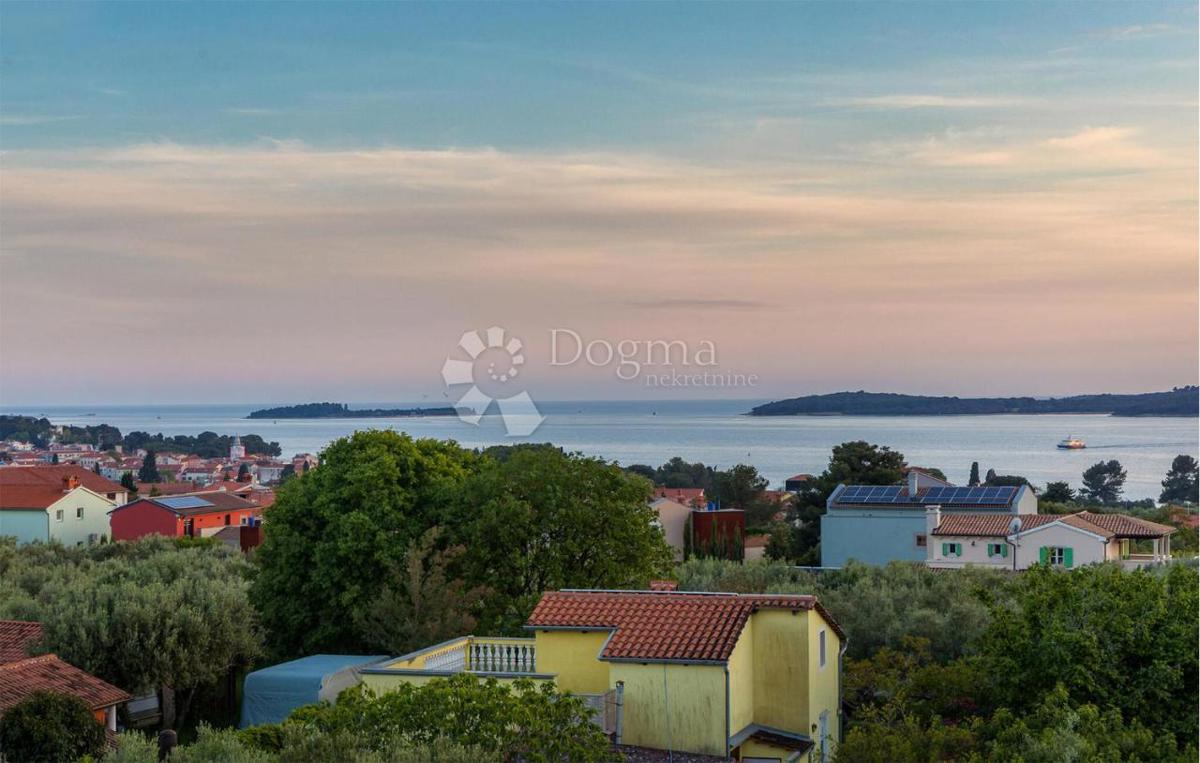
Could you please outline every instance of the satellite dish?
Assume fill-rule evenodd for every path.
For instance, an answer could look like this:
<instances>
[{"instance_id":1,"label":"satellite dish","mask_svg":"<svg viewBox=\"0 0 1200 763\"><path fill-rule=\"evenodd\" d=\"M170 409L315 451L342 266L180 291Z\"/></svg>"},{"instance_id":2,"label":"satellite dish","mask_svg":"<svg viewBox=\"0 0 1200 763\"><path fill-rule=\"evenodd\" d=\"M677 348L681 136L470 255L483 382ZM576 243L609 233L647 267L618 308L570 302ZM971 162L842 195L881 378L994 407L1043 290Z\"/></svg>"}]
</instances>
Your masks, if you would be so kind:
<instances>
[{"instance_id":1,"label":"satellite dish","mask_svg":"<svg viewBox=\"0 0 1200 763\"><path fill-rule=\"evenodd\" d=\"M1022 527L1022 520L1018 517L1014 517L1011 521L1009 526L1010 534L1015 534L1019 533Z\"/></svg>"}]
</instances>

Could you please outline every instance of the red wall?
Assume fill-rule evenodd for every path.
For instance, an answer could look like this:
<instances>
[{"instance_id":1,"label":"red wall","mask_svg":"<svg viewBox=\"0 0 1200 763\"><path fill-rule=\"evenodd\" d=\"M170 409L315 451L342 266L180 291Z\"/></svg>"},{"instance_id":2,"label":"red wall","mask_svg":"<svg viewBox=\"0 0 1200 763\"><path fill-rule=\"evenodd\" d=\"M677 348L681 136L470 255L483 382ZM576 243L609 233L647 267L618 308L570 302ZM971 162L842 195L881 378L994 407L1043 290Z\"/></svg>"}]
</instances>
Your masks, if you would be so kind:
<instances>
[{"instance_id":1,"label":"red wall","mask_svg":"<svg viewBox=\"0 0 1200 763\"><path fill-rule=\"evenodd\" d=\"M113 540L131 540L152 534L159 534L171 536L181 534L175 514L155 504L143 499L129 504L114 511L110 515L111 536Z\"/></svg>"},{"instance_id":2,"label":"red wall","mask_svg":"<svg viewBox=\"0 0 1200 763\"><path fill-rule=\"evenodd\" d=\"M112 540L131 540L152 534L175 536L184 536L184 521L172 512L148 500L142 499L127 505L109 515ZM229 514L229 525L240 526L243 517L261 517L261 509L256 507L251 509L234 510L192 515L194 537L200 537L203 529L217 529L226 526L225 516Z\"/></svg>"}]
</instances>

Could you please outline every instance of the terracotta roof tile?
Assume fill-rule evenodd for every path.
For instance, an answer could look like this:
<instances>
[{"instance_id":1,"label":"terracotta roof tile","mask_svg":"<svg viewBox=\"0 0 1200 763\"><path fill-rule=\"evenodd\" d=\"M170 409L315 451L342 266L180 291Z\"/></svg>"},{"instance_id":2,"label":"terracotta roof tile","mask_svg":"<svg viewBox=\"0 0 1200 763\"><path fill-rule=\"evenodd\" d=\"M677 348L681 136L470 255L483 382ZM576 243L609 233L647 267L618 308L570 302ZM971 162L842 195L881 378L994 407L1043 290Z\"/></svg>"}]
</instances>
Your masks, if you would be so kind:
<instances>
[{"instance_id":1,"label":"terracotta roof tile","mask_svg":"<svg viewBox=\"0 0 1200 763\"><path fill-rule=\"evenodd\" d=\"M994 537L1007 536L1010 531L1010 524L1014 517L1019 517L1022 523L1022 529L1026 530L1050 523L1062 517L1058 515L1037 515L987 514L949 514L942 515L941 522L933 532L936 536L981 536Z\"/></svg>"},{"instance_id":2,"label":"terracotta roof tile","mask_svg":"<svg viewBox=\"0 0 1200 763\"><path fill-rule=\"evenodd\" d=\"M40 640L43 635L42 625L38 622L7 620L0 620L0 664L22 660L29 656L28 648Z\"/></svg>"},{"instance_id":3,"label":"terracotta roof tile","mask_svg":"<svg viewBox=\"0 0 1200 763\"><path fill-rule=\"evenodd\" d=\"M840 636L844 633L813 596L791 595L706 594L685 592L630 591L557 591L544 594L525 625L531 628L614 630L601 655L601 659L662 661L670 660L724 662L728 659L747 620L758 609L818 610Z\"/></svg>"},{"instance_id":4,"label":"terracotta roof tile","mask_svg":"<svg viewBox=\"0 0 1200 763\"><path fill-rule=\"evenodd\" d=\"M49 654L0 665L0 714L36 691L47 691L71 695L81 699L90 709L95 710L131 700L130 694L69 664L52 654Z\"/></svg>"},{"instance_id":5,"label":"terracotta roof tile","mask_svg":"<svg viewBox=\"0 0 1200 763\"><path fill-rule=\"evenodd\" d=\"M1094 526L1102 528L1115 536L1128 537L1155 538L1173 533L1175 528L1128 515L1122 514L1094 513L1085 511L1071 516L1082 519Z\"/></svg>"},{"instance_id":6,"label":"terracotta roof tile","mask_svg":"<svg viewBox=\"0 0 1200 763\"><path fill-rule=\"evenodd\" d=\"M7 495L10 489L18 487L38 487L58 490L60 497L63 492L64 484L68 478L73 477L84 487L102 495L125 492L124 487L95 473L91 470L77 465L47 465L43 466L0 467L0 506L8 503ZM40 508L50 505L46 502Z\"/></svg>"}]
</instances>

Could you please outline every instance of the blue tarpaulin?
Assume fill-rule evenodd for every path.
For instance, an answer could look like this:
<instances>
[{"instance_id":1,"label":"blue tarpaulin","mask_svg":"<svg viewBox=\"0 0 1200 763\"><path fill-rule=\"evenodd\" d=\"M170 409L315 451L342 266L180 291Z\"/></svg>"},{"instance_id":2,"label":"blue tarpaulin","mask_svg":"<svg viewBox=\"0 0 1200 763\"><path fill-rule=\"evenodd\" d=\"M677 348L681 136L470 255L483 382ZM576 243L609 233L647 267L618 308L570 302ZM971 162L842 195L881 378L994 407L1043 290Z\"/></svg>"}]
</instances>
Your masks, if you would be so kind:
<instances>
[{"instance_id":1,"label":"blue tarpaulin","mask_svg":"<svg viewBox=\"0 0 1200 763\"><path fill-rule=\"evenodd\" d=\"M326 655L322 654L302 658L255 671L245 676L240 727L282 722L296 708L323 700L334 701L342 690L357 683L357 670L389 658L384 655Z\"/></svg>"}]
</instances>

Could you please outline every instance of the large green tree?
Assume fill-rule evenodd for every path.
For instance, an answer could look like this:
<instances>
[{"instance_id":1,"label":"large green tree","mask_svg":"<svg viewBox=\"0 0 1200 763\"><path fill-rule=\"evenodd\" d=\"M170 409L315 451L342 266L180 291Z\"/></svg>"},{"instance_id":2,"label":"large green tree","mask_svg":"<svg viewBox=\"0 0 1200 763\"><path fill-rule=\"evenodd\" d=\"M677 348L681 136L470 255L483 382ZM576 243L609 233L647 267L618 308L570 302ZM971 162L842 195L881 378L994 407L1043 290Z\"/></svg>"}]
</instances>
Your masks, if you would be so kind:
<instances>
[{"instance_id":1,"label":"large green tree","mask_svg":"<svg viewBox=\"0 0 1200 763\"><path fill-rule=\"evenodd\" d=\"M1170 468L1161 484L1163 489L1158 500L1163 503L1189 503L1194 504L1200 501L1200 469L1195 458L1185 454L1180 454L1175 457Z\"/></svg>"},{"instance_id":2,"label":"large green tree","mask_svg":"<svg viewBox=\"0 0 1200 763\"><path fill-rule=\"evenodd\" d=\"M463 561L470 582L491 588L481 623L482 629L512 631L520 627L543 591L564 588L611 588L644 587L650 579L670 570L671 553L655 523L655 512L648 506L649 486L645 480L601 460L543 447L517 447L503 461L485 460L463 489L458 515L447 529L469 550Z\"/></svg>"},{"instance_id":3,"label":"large green tree","mask_svg":"<svg viewBox=\"0 0 1200 763\"><path fill-rule=\"evenodd\" d=\"M1114 459L1106 462L1101 460L1083 472L1082 479L1083 486L1080 492L1080 497L1086 500L1101 503L1111 503L1116 501L1120 498L1127 475L1126 471L1118 461Z\"/></svg>"},{"instance_id":4,"label":"large green tree","mask_svg":"<svg viewBox=\"0 0 1200 763\"><path fill-rule=\"evenodd\" d=\"M1067 572L1038 566L1022 575L1018 582L1015 603L997 603L991 610L991 622L979 641L979 656L994 702L1019 713L1061 684L1074 702L1118 709L1127 718L1136 718L1149 727L1174 734L1180 740L1195 738L1197 689L1198 585L1194 570L1175 564L1163 572L1127 572L1116 566L1098 565Z\"/></svg>"},{"instance_id":5,"label":"large green tree","mask_svg":"<svg viewBox=\"0 0 1200 763\"><path fill-rule=\"evenodd\" d=\"M452 442L414 438L391 431L361 431L333 443L322 453L321 466L280 485L275 503L265 511L266 537L256 553L259 570L252 593L268 632L269 646L281 657L330 650L345 653L365 650L369 647L356 624L356 616L379 597L394 570L403 564L412 543L433 526L445 525L451 506L464 499L464 483L480 457Z\"/></svg>"}]
</instances>

